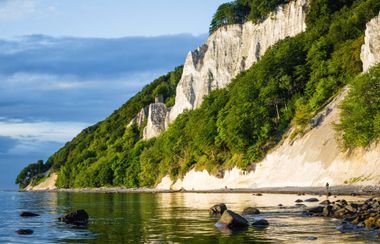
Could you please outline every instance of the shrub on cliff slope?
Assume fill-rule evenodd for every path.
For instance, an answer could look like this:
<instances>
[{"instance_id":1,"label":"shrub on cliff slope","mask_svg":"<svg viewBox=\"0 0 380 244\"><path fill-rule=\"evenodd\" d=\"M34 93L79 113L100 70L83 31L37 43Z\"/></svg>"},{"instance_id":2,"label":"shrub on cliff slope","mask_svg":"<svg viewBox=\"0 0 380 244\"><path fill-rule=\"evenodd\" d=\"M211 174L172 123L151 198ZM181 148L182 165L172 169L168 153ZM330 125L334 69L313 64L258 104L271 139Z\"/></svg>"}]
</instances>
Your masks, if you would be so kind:
<instances>
[{"instance_id":1,"label":"shrub on cliff slope","mask_svg":"<svg viewBox=\"0 0 380 244\"><path fill-rule=\"evenodd\" d=\"M353 81L351 89L341 107L342 111L341 122L337 127L342 133L344 144L347 148L362 147L368 146L377 139L379 138L380 134L380 65L378 65L374 68L373 68L367 73L358 77Z\"/></svg>"}]
</instances>

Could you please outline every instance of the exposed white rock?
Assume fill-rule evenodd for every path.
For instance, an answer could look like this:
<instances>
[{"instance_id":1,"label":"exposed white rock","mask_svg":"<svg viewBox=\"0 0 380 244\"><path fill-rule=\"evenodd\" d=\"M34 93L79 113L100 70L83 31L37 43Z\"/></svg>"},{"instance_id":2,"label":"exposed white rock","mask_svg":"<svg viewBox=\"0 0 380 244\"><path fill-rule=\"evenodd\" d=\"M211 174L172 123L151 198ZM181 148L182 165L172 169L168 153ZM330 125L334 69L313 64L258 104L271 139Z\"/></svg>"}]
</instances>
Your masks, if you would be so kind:
<instances>
[{"instance_id":1,"label":"exposed white rock","mask_svg":"<svg viewBox=\"0 0 380 244\"><path fill-rule=\"evenodd\" d=\"M319 114L315 117L324 117L319 120L319 125L313 125L311 129L301 138L297 139L293 142L286 140L266 156L264 160L256 165L256 169L250 173L246 173L236 168L230 171L226 171L223 178L219 178L212 176L205 170L199 172L192 170L185 175L183 179L176 182L172 182L169 177L165 177L157 187L160 189L169 189L204 190L221 189L225 187L232 188L280 187L291 186L305 187L314 186L323 186L328 182L332 185L343 185L357 180L356 184L371 185L377 185L380 181L380 143L372 145L369 149L358 149L353 152L341 152L337 141L333 124L339 122L339 117L340 111L338 107L347 92L345 91L333 101Z\"/></svg>"},{"instance_id":2,"label":"exposed white rock","mask_svg":"<svg viewBox=\"0 0 380 244\"><path fill-rule=\"evenodd\" d=\"M259 24L253 24L251 21L241 25L237 24L220 28L211 35L206 44L189 53L185 63L182 77L176 89L176 102L169 115L170 124L180 114L186 109L193 109L199 107L203 101L204 96L208 95L212 90L226 87L236 75L249 68L263 55L268 48L277 42L287 37L294 36L306 30L305 18L307 7L307 0L298 0L280 7L265 20Z\"/></svg>"},{"instance_id":3,"label":"exposed white rock","mask_svg":"<svg viewBox=\"0 0 380 244\"><path fill-rule=\"evenodd\" d=\"M149 139L154 137L158 135L166 129L166 119L168 111L167 106L163 103L154 103L149 105L148 111L147 125L144 129L144 136L143 134L144 139Z\"/></svg>"},{"instance_id":4,"label":"exposed white rock","mask_svg":"<svg viewBox=\"0 0 380 244\"><path fill-rule=\"evenodd\" d=\"M148 116L149 108L148 106L140 110L140 112L132 119L128 125L128 127L134 125L138 126L136 127L141 127L144 123L145 120Z\"/></svg>"},{"instance_id":5,"label":"exposed white rock","mask_svg":"<svg viewBox=\"0 0 380 244\"><path fill-rule=\"evenodd\" d=\"M29 185L25 188L25 190L30 191L37 191L54 190L58 188L55 186L58 176L56 173L51 173L46 180L35 186Z\"/></svg>"},{"instance_id":6,"label":"exposed white rock","mask_svg":"<svg viewBox=\"0 0 380 244\"><path fill-rule=\"evenodd\" d=\"M362 46L361 57L363 64L363 70L364 72L368 71L371 67L380 62L380 15L373 19L368 23L367 24L365 34L365 44Z\"/></svg>"},{"instance_id":7,"label":"exposed white rock","mask_svg":"<svg viewBox=\"0 0 380 244\"><path fill-rule=\"evenodd\" d=\"M336 132L332 125L339 123L340 117L339 105L347 94L347 88L343 92L314 117L306 134L292 142L288 139L268 154L264 160L257 164L255 170L247 174L236 168L225 172L223 179L212 176L206 171L197 172L193 169L185 175L183 179L173 183L169 177L165 177L157 187L161 189L172 189L203 190L220 189L226 187L235 188L277 187L294 186L303 187L316 186L323 186L328 182L332 185L343 185L347 183L352 183L364 185L378 185L380 181L380 143L376 143L365 149L357 149L351 152L342 152L338 142ZM380 62L380 15L368 22L365 34L365 43L362 48L361 58L364 66L364 72L375 64Z\"/></svg>"},{"instance_id":8,"label":"exposed white rock","mask_svg":"<svg viewBox=\"0 0 380 244\"><path fill-rule=\"evenodd\" d=\"M186 59L181 79L176 89L176 95L175 104L166 117L165 126L171 123L186 109L190 110L199 107L203 101L204 96L208 95L213 90L226 87L231 81L235 77L243 71L251 67L265 52L268 48L280 40L285 38L294 36L306 30L305 18L308 4L308 0L297 0L283 6L281 6L264 21L259 24L248 23L231 25L220 28L211 35L206 43L197 49L189 53ZM161 126L159 130L153 128L149 128L150 124L148 124L146 130L150 132L148 137L143 136L146 139L156 136L163 131ZM156 119L162 121L164 117Z\"/></svg>"}]
</instances>

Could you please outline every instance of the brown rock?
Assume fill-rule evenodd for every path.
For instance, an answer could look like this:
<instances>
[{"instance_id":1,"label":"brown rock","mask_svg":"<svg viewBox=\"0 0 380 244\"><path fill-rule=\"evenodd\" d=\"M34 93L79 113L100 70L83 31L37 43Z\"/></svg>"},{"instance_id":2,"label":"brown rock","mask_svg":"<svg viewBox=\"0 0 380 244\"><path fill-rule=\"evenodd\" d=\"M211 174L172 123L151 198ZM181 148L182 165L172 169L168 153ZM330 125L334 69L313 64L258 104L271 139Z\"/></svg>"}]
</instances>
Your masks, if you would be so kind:
<instances>
[{"instance_id":1,"label":"brown rock","mask_svg":"<svg viewBox=\"0 0 380 244\"><path fill-rule=\"evenodd\" d=\"M83 210L78 210L65 215L60 217L59 220L59 221L64 222L68 224L79 225L86 225L88 222L89 217L86 211L82 209Z\"/></svg>"},{"instance_id":2,"label":"brown rock","mask_svg":"<svg viewBox=\"0 0 380 244\"><path fill-rule=\"evenodd\" d=\"M22 235L29 235L33 234L34 231L30 229L20 229L16 231L17 234Z\"/></svg>"},{"instance_id":3,"label":"brown rock","mask_svg":"<svg viewBox=\"0 0 380 244\"><path fill-rule=\"evenodd\" d=\"M209 209L209 213L213 215L222 215L227 209L226 205L223 203L219 203L221 204L217 204L213 206Z\"/></svg>"},{"instance_id":4,"label":"brown rock","mask_svg":"<svg viewBox=\"0 0 380 244\"><path fill-rule=\"evenodd\" d=\"M228 228L233 230L245 228L248 226L248 221L244 218L241 216L230 210L226 210L223 214L219 220L216 225L219 228L223 228L228 227Z\"/></svg>"},{"instance_id":5,"label":"brown rock","mask_svg":"<svg viewBox=\"0 0 380 244\"><path fill-rule=\"evenodd\" d=\"M260 213L259 209L251 207L247 207L249 208L245 208L242 213L242 215L253 215L260 214Z\"/></svg>"}]
</instances>

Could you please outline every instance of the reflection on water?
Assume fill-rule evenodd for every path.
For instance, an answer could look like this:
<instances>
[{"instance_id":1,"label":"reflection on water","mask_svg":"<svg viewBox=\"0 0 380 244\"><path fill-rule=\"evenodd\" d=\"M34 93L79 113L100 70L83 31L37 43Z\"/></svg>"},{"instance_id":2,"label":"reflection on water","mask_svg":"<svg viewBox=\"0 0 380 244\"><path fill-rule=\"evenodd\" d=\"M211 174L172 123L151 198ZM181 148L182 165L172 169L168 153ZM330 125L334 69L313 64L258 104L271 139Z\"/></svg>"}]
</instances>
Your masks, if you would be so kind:
<instances>
[{"instance_id":1,"label":"reflection on water","mask_svg":"<svg viewBox=\"0 0 380 244\"><path fill-rule=\"evenodd\" d=\"M308 240L317 238L316 243L345 243L349 242L360 243L370 242L373 237L358 233L350 233L342 234L336 231L336 226L339 222L331 219L305 217L301 215L302 209L294 207L294 200L299 199L305 199L312 196L302 196L274 194L266 194L259 196L248 194L231 193L227 194L167 193L158 194L148 193L20 193L0 192L0 206L2 210L0 217L0 243L43 243L140 243L164 242L183 243L220 243L283 242L303 243ZM223 201L229 209L239 213L246 207L257 207L263 212L258 217L267 219L271 225L265 229L257 229L250 227L245 231L230 235L219 231L215 226L218 218L208 216L208 208L212 205ZM90 224L85 228L76 228L57 222L57 217L64 213L78 209L84 209L90 214ZM26 210L42 214L39 218L22 219L18 216L19 212ZM18 236L14 231L20 228L29 228L35 231L32 236ZM344 197L348 200L357 200L360 198ZM286 207L277 207L280 203ZM246 217L252 223L252 217ZM319 199L324 200L325 196Z\"/></svg>"}]
</instances>

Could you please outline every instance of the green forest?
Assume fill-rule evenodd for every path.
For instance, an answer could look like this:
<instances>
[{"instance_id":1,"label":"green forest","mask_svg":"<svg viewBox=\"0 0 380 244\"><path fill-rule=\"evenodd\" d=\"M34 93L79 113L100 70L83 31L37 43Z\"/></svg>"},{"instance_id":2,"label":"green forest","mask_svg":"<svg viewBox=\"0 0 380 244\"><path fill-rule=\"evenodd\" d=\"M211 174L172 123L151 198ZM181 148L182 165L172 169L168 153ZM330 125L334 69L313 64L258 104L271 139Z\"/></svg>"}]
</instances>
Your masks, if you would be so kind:
<instances>
[{"instance_id":1,"label":"green forest","mask_svg":"<svg viewBox=\"0 0 380 244\"><path fill-rule=\"evenodd\" d=\"M133 97L105 120L86 129L52 156L37 170L31 164L22 171L16 181L22 187L30 183L34 177L41 178L47 169L58 174L57 186L63 188L96 187L104 186L153 187L167 174L174 180L181 177L191 169L205 169L215 175L222 177L224 170L237 166L244 170L250 170L255 163L259 161L280 141L291 126L296 129L291 136L294 137L303 132L313 116L347 85L353 87L342 106L342 121L337 127L346 148L365 147L379 138L380 132L380 67L374 68L367 74L361 76L362 66L360 58L361 46L364 42L364 32L366 23L380 12L380 0L311 0L307 16L307 31L292 38L287 38L270 48L260 60L249 69L236 77L227 88L214 91L206 97L200 108L181 114L170 126L168 130L156 138L142 141L142 128L127 127L128 123L139 110L153 101L156 95L163 94L167 107L174 104L175 88L182 74L182 67L154 81ZM211 23L210 29L211 33L221 26L248 21L260 22L279 5L289 1L271 0L238 0L219 7Z\"/></svg>"}]
</instances>

